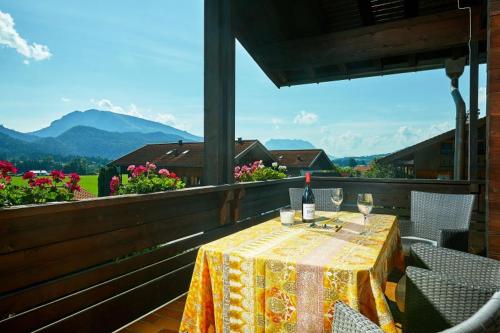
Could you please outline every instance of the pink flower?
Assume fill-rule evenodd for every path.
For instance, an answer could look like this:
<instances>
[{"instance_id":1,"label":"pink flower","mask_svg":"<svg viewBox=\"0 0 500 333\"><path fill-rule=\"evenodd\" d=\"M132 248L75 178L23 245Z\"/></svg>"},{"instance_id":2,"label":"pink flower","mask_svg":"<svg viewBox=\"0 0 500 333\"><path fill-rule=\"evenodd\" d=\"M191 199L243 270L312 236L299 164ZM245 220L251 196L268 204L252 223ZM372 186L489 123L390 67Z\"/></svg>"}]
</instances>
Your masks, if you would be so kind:
<instances>
[{"instance_id":1,"label":"pink flower","mask_svg":"<svg viewBox=\"0 0 500 333\"><path fill-rule=\"evenodd\" d=\"M157 166L154 163L146 162L146 168L149 170L156 170Z\"/></svg>"},{"instance_id":2,"label":"pink flower","mask_svg":"<svg viewBox=\"0 0 500 333\"><path fill-rule=\"evenodd\" d=\"M236 166L234 170L235 174L236 173L240 172L241 168L240 166Z\"/></svg>"},{"instance_id":3,"label":"pink flower","mask_svg":"<svg viewBox=\"0 0 500 333\"><path fill-rule=\"evenodd\" d=\"M146 172L147 170L147 168L141 165L139 166L134 168L133 172L132 173L132 177L136 177L140 176Z\"/></svg>"},{"instance_id":4,"label":"pink flower","mask_svg":"<svg viewBox=\"0 0 500 333\"><path fill-rule=\"evenodd\" d=\"M128 172L133 172L135 168L135 165L129 165L127 169Z\"/></svg>"},{"instance_id":5,"label":"pink flower","mask_svg":"<svg viewBox=\"0 0 500 333\"><path fill-rule=\"evenodd\" d=\"M64 180L65 176L63 172L64 171L58 170L53 170L51 173L52 178L55 182L59 182L63 180Z\"/></svg>"},{"instance_id":6,"label":"pink flower","mask_svg":"<svg viewBox=\"0 0 500 333\"><path fill-rule=\"evenodd\" d=\"M164 177L168 177L170 173L167 169L160 169L158 173L159 173L159 175Z\"/></svg>"},{"instance_id":7,"label":"pink flower","mask_svg":"<svg viewBox=\"0 0 500 333\"><path fill-rule=\"evenodd\" d=\"M110 188L111 194L112 194L116 193L119 188L120 184L120 180L119 177L115 176L113 176L110 182Z\"/></svg>"},{"instance_id":8,"label":"pink flower","mask_svg":"<svg viewBox=\"0 0 500 333\"><path fill-rule=\"evenodd\" d=\"M4 183L0 183L0 190L6 189L5 188L5 184Z\"/></svg>"}]
</instances>

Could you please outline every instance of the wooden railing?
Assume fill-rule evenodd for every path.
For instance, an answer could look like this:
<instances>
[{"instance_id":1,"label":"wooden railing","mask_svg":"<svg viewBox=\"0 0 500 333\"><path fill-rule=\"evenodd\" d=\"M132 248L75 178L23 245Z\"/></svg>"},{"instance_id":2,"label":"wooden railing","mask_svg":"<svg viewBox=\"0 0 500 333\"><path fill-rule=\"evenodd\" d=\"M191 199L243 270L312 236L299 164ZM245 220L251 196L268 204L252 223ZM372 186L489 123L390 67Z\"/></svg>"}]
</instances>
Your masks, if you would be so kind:
<instances>
[{"instance_id":1,"label":"wooden railing","mask_svg":"<svg viewBox=\"0 0 500 333\"><path fill-rule=\"evenodd\" d=\"M288 187L303 187L303 177L284 180L186 189L177 191L142 195L134 195L40 206L0 209L0 332L25 332L37 329L42 332L108 332L119 328L187 291L198 247L205 243L235 232L277 215L277 209L289 204ZM410 190L418 190L451 193L482 193L482 185L463 182L388 180L372 180L347 178L313 177L313 187L343 187L345 192L345 203L342 209L355 210L356 193L373 192L378 212L395 214L404 217L409 215ZM484 206L480 198L474 217L480 219Z\"/></svg>"},{"instance_id":2,"label":"wooden railing","mask_svg":"<svg viewBox=\"0 0 500 333\"><path fill-rule=\"evenodd\" d=\"M196 248L203 244L252 225L277 214L276 209L289 204L288 187L303 186L302 178L292 178L286 180L197 188L162 193L105 198L94 200L0 210L0 332L23 332L38 329L44 332L109 332L122 326L187 291L196 255Z\"/></svg>"}]
</instances>

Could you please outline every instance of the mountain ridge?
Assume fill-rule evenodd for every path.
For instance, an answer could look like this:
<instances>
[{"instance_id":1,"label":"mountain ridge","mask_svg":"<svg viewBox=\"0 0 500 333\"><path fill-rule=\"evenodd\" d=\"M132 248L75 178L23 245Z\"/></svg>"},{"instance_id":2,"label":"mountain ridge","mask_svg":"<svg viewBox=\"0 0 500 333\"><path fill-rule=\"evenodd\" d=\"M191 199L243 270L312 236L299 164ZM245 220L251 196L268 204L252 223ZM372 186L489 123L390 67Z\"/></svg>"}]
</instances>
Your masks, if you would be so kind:
<instances>
[{"instance_id":1,"label":"mountain ridge","mask_svg":"<svg viewBox=\"0 0 500 333\"><path fill-rule=\"evenodd\" d=\"M109 111L103 111L95 109L91 109L84 111L73 111L51 122L50 126L25 134L40 137L56 137L76 126L82 126L91 127L108 132L125 133L131 132L136 133L150 133L161 132L165 134L170 134L179 136L185 140L194 141L201 141L202 137L197 136L186 131L180 130L174 127L157 122L133 116L116 113Z\"/></svg>"},{"instance_id":2,"label":"mountain ridge","mask_svg":"<svg viewBox=\"0 0 500 333\"><path fill-rule=\"evenodd\" d=\"M113 159L121 156L150 143L159 143L176 142L184 139L179 136L160 132L148 133L127 132L123 133L110 132L101 130L86 126L76 126L55 137L43 137L31 142L21 140L0 132L0 154L5 158L18 158L24 156L28 157L32 154L41 154L67 156L98 157Z\"/></svg>"}]
</instances>

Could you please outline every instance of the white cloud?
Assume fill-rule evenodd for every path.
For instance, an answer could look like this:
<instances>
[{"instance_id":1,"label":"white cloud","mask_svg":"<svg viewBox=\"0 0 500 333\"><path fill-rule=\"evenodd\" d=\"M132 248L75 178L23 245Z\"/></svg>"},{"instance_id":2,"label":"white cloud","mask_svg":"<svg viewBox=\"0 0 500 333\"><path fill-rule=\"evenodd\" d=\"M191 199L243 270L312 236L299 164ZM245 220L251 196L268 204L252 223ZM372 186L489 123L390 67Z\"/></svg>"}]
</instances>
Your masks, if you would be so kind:
<instances>
[{"instance_id":1,"label":"white cloud","mask_svg":"<svg viewBox=\"0 0 500 333\"><path fill-rule=\"evenodd\" d=\"M294 123L298 124L302 124L309 125L316 123L318 119L318 116L315 114L311 112L301 111L300 113L296 115L294 119Z\"/></svg>"},{"instance_id":2,"label":"white cloud","mask_svg":"<svg viewBox=\"0 0 500 333\"><path fill-rule=\"evenodd\" d=\"M394 128L393 130L378 134L370 134L365 131L361 132L348 129L342 131L336 130L332 130L326 127L321 128L322 137L321 143L324 148L335 156L355 156L382 153L390 153L415 144L442 133L452 128L451 124L447 122L418 127L405 125Z\"/></svg>"},{"instance_id":3,"label":"white cloud","mask_svg":"<svg viewBox=\"0 0 500 333\"><path fill-rule=\"evenodd\" d=\"M61 101L65 103L68 103L72 100L69 98L65 97L61 97Z\"/></svg>"},{"instance_id":4,"label":"white cloud","mask_svg":"<svg viewBox=\"0 0 500 333\"><path fill-rule=\"evenodd\" d=\"M49 59L52 55L48 47L48 46L36 43L29 44L25 39L21 37L15 29L15 24L11 15L0 11L0 45L15 49L20 54L29 59L33 59L37 61ZM29 64L29 60L24 60L23 64Z\"/></svg>"},{"instance_id":5,"label":"white cloud","mask_svg":"<svg viewBox=\"0 0 500 333\"><path fill-rule=\"evenodd\" d=\"M192 126L191 125L190 123L182 122L178 121L178 120L173 114L169 113L158 113L154 118L155 121L168 125L169 125L182 130L190 130Z\"/></svg>"},{"instance_id":6,"label":"white cloud","mask_svg":"<svg viewBox=\"0 0 500 333\"><path fill-rule=\"evenodd\" d=\"M272 124L275 130L279 130L281 126L280 125L284 123L284 120L280 118L272 118L271 120L271 124Z\"/></svg>"},{"instance_id":7,"label":"white cloud","mask_svg":"<svg viewBox=\"0 0 500 333\"><path fill-rule=\"evenodd\" d=\"M128 106L128 108L113 104L109 99L100 99L102 100L91 99L90 102L94 105L101 110L109 111L113 112L132 116L140 118L147 119L159 122L168 125L172 126L179 129L189 131L192 127L191 123L179 121L172 113L154 113L149 109L145 109L139 108L136 104L132 103Z\"/></svg>"}]
</instances>

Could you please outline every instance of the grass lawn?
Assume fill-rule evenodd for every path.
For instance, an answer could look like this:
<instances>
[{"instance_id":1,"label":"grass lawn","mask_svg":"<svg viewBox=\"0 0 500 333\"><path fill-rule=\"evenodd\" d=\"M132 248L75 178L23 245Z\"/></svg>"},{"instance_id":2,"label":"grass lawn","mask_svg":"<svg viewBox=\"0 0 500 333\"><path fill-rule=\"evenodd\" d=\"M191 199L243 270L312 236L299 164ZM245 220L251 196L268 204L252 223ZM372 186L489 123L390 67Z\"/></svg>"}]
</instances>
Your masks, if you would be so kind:
<instances>
[{"instance_id":1,"label":"grass lawn","mask_svg":"<svg viewBox=\"0 0 500 333\"><path fill-rule=\"evenodd\" d=\"M81 177L80 184L81 187L91 193L97 196L98 194L98 176L96 175L83 175L79 177ZM15 185L26 185L27 181L22 179L22 177L18 176L14 177L12 177L12 183ZM125 185L128 181L128 179L127 175L123 175L122 180L122 181Z\"/></svg>"}]
</instances>

